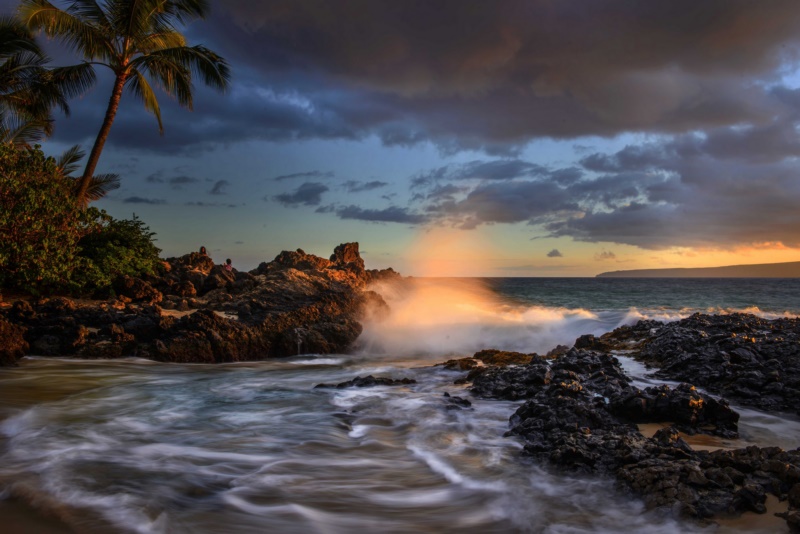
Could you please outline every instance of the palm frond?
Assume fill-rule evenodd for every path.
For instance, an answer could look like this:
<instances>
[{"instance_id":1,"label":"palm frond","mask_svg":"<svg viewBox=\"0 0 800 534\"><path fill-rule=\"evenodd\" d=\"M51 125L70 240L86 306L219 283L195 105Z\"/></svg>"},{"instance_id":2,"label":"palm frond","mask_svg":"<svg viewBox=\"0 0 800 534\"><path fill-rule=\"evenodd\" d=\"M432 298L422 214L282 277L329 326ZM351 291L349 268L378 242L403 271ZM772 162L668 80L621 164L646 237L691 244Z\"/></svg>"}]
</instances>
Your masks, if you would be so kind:
<instances>
[{"instance_id":1,"label":"palm frond","mask_svg":"<svg viewBox=\"0 0 800 534\"><path fill-rule=\"evenodd\" d=\"M146 36L136 43L137 51L142 54L148 54L160 50L169 48L182 47L186 46L186 39L181 33L173 30L156 33L152 33Z\"/></svg>"},{"instance_id":2,"label":"palm frond","mask_svg":"<svg viewBox=\"0 0 800 534\"><path fill-rule=\"evenodd\" d=\"M193 105L191 71L185 66L163 51L158 51L153 53L136 58L130 65L139 72L146 72L157 84L161 89L169 95L175 97L180 105L191 110Z\"/></svg>"},{"instance_id":3,"label":"palm frond","mask_svg":"<svg viewBox=\"0 0 800 534\"><path fill-rule=\"evenodd\" d=\"M43 54L40 48L33 38L32 34L22 21L10 16L5 15L0 17L0 58L5 58L23 52L29 52L38 56L42 56Z\"/></svg>"},{"instance_id":4,"label":"palm frond","mask_svg":"<svg viewBox=\"0 0 800 534\"><path fill-rule=\"evenodd\" d=\"M59 156L56 163L58 169L64 177L68 177L79 168L78 162L86 155L80 145L74 145Z\"/></svg>"},{"instance_id":5,"label":"palm frond","mask_svg":"<svg viewBox=\"0 0 800 534\"><path fill-rule=\"evenodd\" d=\"M107 193L120 187L120 177L116 174L102 174L92 176L87 190L85 194L85 199L83 199L86 203L99 200L104 197Z\"/></svg>"},{"instance_id":6,"label":"palm frond","mask_svg":"<svg viewBox=\"0 0 800 534\"><path fill-rule=\"evenodd\" d=\"M205 18L209 10L209 2L206 0L167 0L165 3L164 12L166 17L182 25L184 25L194 20Z\"/></svg>"},{"instance_id":7,"label":"palm frond","mask_svg":"<svg viewBox=\"0 0 800 534\"><path fill-rule=\"evenodd\" d=\"M154 51L150 54L137 58L137 62L159 79L168 93L176 96L181 104L187 107L191 107L191 95L183 99L179 93L178 84L183 85L191 94L191 73L199 75L205 84L222 91L227 90L230 82L230 69L225 59L203 46L199 45L192 47L177 47ZM179 75L183 80L172 79Z\"/></svg>"},{"instance_id":8,"label":"palm frond","mask_svg":"<svg viewBox=\"0 0 800 534\"><path fill-rule=\"evenodd\" d=\"M96 74L93 65L86 63L82 63L77 65L63 67L59 67L51 69L52 82L58 87L65 97L70 98L81 96L94 86L96 79Z\"/></svg>"},{"instance_id":9,"label":"palm frond","mask_svg":"<svg viewBox=\"0 0 800 534\"><path fill-rule=\"evenodd\" d=\"M19 146L29 146L34 144L42 139L52 131L52 120L44 119L33 119L27 120L16 115L0 112L0 142L13 144Z\"/></svg>"},{"instance_id":10,"label":"palm frond","mask_svg":"<svg viewBox=\"0 0 800 534\"><path fill-rule=\"evenodd\" d=\"M143 103L146 109L150 112L154 114L158 122L159 128L159 132L163 134L163 124L161 119L160 108L157 98L154 92L144 76L139 71L134 71L134 75L128 80L128 87Z\"/></svg>"},{"instance_id":11,"label":"palm frond","mask_svg":"<svg viewBox=\"0 0 800 534\"><path fill-rule=\"evenodd\" d=\"M20 16L25 24L31 29L44 31L46 35L63 39L68 46L79 52L88 59L98 59L109 61L115 57L116 53L113 36L105 34L102 30L81 19L74 14L56 7L47 0L22 0L19 10Z\"/></svg>"}]
</instances>

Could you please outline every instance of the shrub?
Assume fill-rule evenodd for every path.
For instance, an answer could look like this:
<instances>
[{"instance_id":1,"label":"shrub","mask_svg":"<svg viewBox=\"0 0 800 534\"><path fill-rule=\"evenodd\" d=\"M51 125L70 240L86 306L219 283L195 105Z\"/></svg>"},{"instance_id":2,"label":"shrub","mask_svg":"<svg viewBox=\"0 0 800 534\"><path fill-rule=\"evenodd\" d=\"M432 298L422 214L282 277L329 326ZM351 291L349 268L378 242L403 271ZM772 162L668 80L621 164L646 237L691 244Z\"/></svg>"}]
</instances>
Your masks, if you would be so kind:
<instances>
[{"instance_id":1,"label":"shrub","mask_svg":"<svg viewBox=\"0 0 800 534\"><path fill-rule=\"evenodd\" d=\"M0 144L0 286L19 289L36 294L68 287L71 273L75 265L78 240L88 227L86 215L74 201L73 182L59 171L54 159L46 156L38 146L31 148L19 148L6 144Z\"/></svg>"},{"instance_id":2,"label":"shrub","mask_svg":"<svg viewBox=\"0 0 800 534\"><path fill-rule=\"evenodd\" d=\"M135 214L132 219L118 220L95 208L89 208L87 211L94 224L89 232L81 238L78 244L80 248L79 256L82 261L81 269L75 272L73 280L80 289L92 292L108 290L116 278L123 275L145 278L159 274L163 264L159 257L160 250L153 243L154 234Z\"/></svg>"},{"instance_id":3,"label":"shrub","mask_svg":"<svg viewBox=\"0 0 800 534\"><path fill-rule=\"evenodd\" d=\"M134 215L132 220L118 220L95 208L82 209L75 199L75 180L64 176L54 159L46 156L39 147L22 148L0 143L0 287L21 290L34 294L51 293L108 294L115 279L122 275L146 277L158 274L162 264L158 256L160 251L153 243L154 234Z\"/></svg>"}]
</instances>

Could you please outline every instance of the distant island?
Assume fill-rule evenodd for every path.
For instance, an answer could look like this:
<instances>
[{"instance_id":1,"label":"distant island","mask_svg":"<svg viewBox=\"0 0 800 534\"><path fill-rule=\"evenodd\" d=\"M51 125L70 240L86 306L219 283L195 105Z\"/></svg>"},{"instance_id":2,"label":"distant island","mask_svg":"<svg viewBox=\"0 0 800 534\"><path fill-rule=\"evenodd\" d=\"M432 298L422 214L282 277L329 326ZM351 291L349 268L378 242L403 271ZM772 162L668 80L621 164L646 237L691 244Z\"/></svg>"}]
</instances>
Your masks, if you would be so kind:
<instances>
[{"instance_id":1,"label":"distant island","mask_svg":"<svg viewBox=\"0 0 800 534\"><path fill-rule=\"evenodd\" d=\"M597 275L598 278L800 278L800 262L787 262L785 263L759 264L701 268L646 269L605 272Z\"/></svg>"}]
</instances>

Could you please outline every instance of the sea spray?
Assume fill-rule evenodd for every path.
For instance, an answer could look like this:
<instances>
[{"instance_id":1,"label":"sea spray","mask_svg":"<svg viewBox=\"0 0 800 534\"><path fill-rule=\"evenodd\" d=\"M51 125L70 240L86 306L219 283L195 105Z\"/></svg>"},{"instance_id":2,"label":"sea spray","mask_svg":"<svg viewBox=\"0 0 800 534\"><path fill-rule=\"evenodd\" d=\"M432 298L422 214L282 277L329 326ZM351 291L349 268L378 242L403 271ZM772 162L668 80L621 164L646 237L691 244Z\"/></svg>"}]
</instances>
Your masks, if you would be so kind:
<instances>
[{"instance_id":1,"label":"sea spray","mask_svg":"<svg viewBox=\"0 0 800 534\"><path fill-rule=\"evenodd\" d=\"M769 319L797 314L785 310L785 298L774 302L764 298L761 286L775 282L731 280L724 281L746 302L763 300L762 306L730 306L730 300L719 298L719 280L700 285L694 280L686 281L579 279L407 278L373 285L372 289L381 294L390 310L367 314L357 348L362 354L435 358L444 355L466 355L488 348L545 354L558 345L572 346L576 338L584 334L601 335L623 325L631 325L640 320L676 321L696 313L750 313ZM676 299L689 300L692 306L669 307L663 304ZM781 284L787 287L785 297L800 292L799 284Z\"/></svg>"},{"instance_id":2,"label":"sea spray","mask_svg":"<svg viewBox=\"0 0 800 534\"><path fill-rule=\"evenodd\" d=\"M599 335L624 324L631 324L647 316L634 310L592 311L583 308L573 309L558 307L532 306L502 298L481 279L413 278L376 286L375 290L382 294L390 309L389 314L381 319L367 320L358 344L362 352L373 354L390 353L397 355L424 357L428 355L439 357L443 354L470 354L485 348L545 353L560 344L571 345L578 336L589 333Z\"/></svg>"}]
</instances>

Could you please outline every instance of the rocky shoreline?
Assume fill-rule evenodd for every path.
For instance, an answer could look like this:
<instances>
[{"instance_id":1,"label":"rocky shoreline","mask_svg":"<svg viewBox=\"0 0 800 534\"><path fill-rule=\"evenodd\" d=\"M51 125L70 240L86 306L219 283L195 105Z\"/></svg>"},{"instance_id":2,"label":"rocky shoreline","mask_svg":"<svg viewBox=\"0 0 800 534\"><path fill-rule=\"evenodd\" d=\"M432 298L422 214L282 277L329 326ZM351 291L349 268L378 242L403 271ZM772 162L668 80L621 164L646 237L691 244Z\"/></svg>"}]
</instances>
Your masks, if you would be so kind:
<instances>
[{"instance_id":1,"label":"rocky shoreline","mask_svg":"<svg viewBox=\"0 0 800 534\"><path fill-rule=\"evenodd\" d=\"M25 355L101 358L138 357L159 361L185 363L216 363L266 359L303 353L333 353L346 351L362 332L361 322L367 313L379 313L387 308L381 296L365 287L376 279L400 277L391 269L383 271L366 270L356 242L337 246L329 260L301 251L283 251L273 260L249 272L229 271L204 254L192 253L165 261L162 277L146 280L124 277L115 282L116 297L105 301L89 301L60 297L5 302L0 309L0 365L11 365Z\"/></svg>"},{"instance_id":2,"label":"rocky shoreline","mask_svg":"<svg viewBox=\"0 0 800 534\"><path fill-rule=\"evenodd\" d=\"M454 382L465 386L474 398L517 401L521 404L510 419L507 436L523 442L522 456L558 471L613 478L621 491L642 499L648 509L704 524L746 512L765 513L768 494L786 504L781 516L792 532L800 532L800 450L750 446L742 449L696 450L683 437L700 434L737 439L739 415L728 402L774 413L800 414L800 319L767 320L749 314L711 315L697 314L676 322L641 321L600 336L580 336L572 347L558 346L545 356L486 349L468 358L450 360L439 365L462 373ZM154 280L121 279L117 284L117 298L96 303L59 298L5 303L0 310L0 364L12 365L25 354L93 358L139 357L179 363L212 363L257 360L306 353L345 353L361 334L361 322L370 314L388 313L388 305L368 285L374 281L401 278L393 271L366 271L355 242L338 246L329 260L298 251L283 253L249 273L228 271L197 252L166 261L166 274ZM617 357L625 355L647 365L656 377L680 384L638 388L624 371ZM321 388L413 386L414 381L403 377L357 377L342 383L317 385ZM469 409L470 400L445 394L444 405L448 410ZM660 427L652 436L642 434L640 424Z\"/></svg>"},{"instance_id":3,"label":"rocky shoreline","mask_svg":"<svg viewBox=\"0 0 800 534\"><path fill-rule=\"evenodd\" d=\"M557 471L615 478L619 490L643 500L647 509L707 525L720 518L735 517L745 512L765 514L768 494L785 503L786 511L774 514L784 519L791 532L800 532L800 448L788 451L779 448L750 446L738 449L696 450L682 437L703 434L729 439L738 438L739 415L724 398L699 391L696 385L716 394L729 394L737 403L771 411L797 412L800 402L798 387L800 376L800 319L767 320L745 314L714 316L697 314L673 323L646 321L617 329L598 338L590 335L578 338L573 347L559 346L545 356L489 349L436 366L466 373L453 382L465 386L474 397L524 402L510 418L507 436L519 438L524 446L522 456ZM681 383L640 388L626 375L616 356L623 354L651 366L655 376ZM409 384L407 380L372 376L335 384L321 384L316 387L366 387ZM468 400L452 396L448 410L471 406ZM660 428L651 436L643 435L639 425L654 424Z\"/></svg>"},{"instance_id":4,"label":"rocky shoreline","mask_svg":"<svg viewBox=\"0 0 800 534\"><path fill-rule=\"evenodd\" d=\"M485 350L468 359L446 362L449 368L471 370L456 383L471 383L470 390L476 397L525 401L510 418L509 436L517 436L524 444L524 454L556 470L614 477L620 489L644 500L646 507L705 524L713 519L747 512L764 513L768 493L788 504L788 511L779 514L794 533L800 531L800 448L788 451L775 447L750 447L734 450L695 451L680 434L707 434L730 438L737 437L738 415L724 398L763 410L798 413L800 397L800 319L767 320L745 314L714 316L697 314L673 323L642 321L633 326L620 328L598 338L582 335L571 349L560 347L546 356L490 351L496 360L525 362L520 365L485 364ZM665 385L641 389L633 385L622 369L616 355L624 354L653 367L657 377L682 382L676 388ZM649 437L640 433L638 424L655 422L665 426ZM722 397L715 397L697 390L696 386Z\"/></svg>"}]
</instances>

